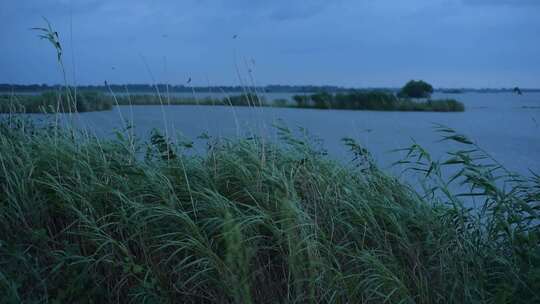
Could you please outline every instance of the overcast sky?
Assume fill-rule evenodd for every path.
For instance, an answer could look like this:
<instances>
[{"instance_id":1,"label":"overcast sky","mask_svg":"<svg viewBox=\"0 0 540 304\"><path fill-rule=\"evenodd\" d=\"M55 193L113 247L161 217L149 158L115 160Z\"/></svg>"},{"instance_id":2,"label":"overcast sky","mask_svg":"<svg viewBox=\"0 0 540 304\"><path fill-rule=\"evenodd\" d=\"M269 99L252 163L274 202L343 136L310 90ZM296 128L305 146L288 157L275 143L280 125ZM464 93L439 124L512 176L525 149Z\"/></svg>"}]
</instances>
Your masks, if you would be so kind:
<instances>
[{"instance_id":1,"label":"overcast sky","mask_svg":"<svg viewBox=\"0 0 540 304\"><path fill-rule=\"evenodd\" d=\"M242 0L0 0L0 83L62 83L62 77L57 66L54 49L28 28L45 25L42 16L47 17L58 32L65 51L64 58L69 80L82 84L101 84L105 79L111 83L149 83L153 80L184 85L189 77L197 85L239 85L236 66L245 79L250 69L257 84L325 84L361 87L400 86L409 79L425 79L437 87L540 87L540 0Z\"/></svg>"}]
</instances>

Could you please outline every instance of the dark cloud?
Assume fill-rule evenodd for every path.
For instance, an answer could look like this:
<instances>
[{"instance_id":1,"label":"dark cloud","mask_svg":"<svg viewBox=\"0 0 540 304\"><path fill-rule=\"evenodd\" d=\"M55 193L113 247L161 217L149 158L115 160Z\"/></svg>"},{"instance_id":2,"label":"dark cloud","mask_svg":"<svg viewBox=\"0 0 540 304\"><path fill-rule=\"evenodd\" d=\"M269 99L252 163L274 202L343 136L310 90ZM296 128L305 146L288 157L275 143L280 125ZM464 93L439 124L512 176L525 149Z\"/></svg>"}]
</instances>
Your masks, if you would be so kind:
<instances>
[{"instance_id":1,"label":"dark cloud","mask_svg":"<svg viewBox=\"0 0 540 304\"><path fill-rule=\"evenodd\" d=\"M58 31L64 47L69 77L75 72L78 83L100 83L106 79L112 82L150 82L143 56L158 80L183 83L189 74L195 84L206 85L206 75L213 83L236 84L235 60L242 62L246 58L256 58L258 81L262 83L326 83L342 85L398 86L410 78L426 77L437 86L499 86L519 82L522 86L539 87L540 63L540 42L536 38L540 23L537 6L540 0L414 0L407 1L381 0L156 0L0 0L0 37L4 43L0 49L0 82L62 82L62 77L58 72L53 49L28 28L44 25L41 16L47 17Z\"/></svg>"}]
</instances>

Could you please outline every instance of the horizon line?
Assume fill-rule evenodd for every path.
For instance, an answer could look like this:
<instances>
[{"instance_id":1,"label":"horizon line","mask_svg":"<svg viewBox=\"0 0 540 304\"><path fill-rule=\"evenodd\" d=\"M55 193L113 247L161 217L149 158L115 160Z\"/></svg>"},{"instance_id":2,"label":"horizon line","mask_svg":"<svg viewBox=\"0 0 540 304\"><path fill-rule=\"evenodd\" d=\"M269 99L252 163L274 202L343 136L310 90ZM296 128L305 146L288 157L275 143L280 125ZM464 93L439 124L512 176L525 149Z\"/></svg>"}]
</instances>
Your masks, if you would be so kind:
<instances>
[{"instance_id":1,"label":"horizon line","mask_svg":"<svg viewBox=\"0 0 540 304\"><path fill-rule=\"evenodd\" d=\"M123 86L146 86L152 88L157 87L164 87L168 86L172 88L199 88L203 89L208 88L243 88L247 86L240 85L199 85L181 84L159 83L109 83L105 82L101 84L83 84L69 85L69 87L94 87L101 88ZM349 86L326 84L268 84L264 85L250 86L246 87L256 88L280 88L330 88L343 90L366 89L385 89L396 90L401 89L401 86ZM439 87L434 87L434 91L441 90L513 90L517 86L485 87L448 87L443 86ZM11 87L18 87L22 88L37 87L51 88L66 87L62 84L33 83L29 84L15 83L0 83L0 88ZM535 91L540 90L540 87L535 88L531 87L522 87L521 90Z\"/></svg>"}]
</instances>

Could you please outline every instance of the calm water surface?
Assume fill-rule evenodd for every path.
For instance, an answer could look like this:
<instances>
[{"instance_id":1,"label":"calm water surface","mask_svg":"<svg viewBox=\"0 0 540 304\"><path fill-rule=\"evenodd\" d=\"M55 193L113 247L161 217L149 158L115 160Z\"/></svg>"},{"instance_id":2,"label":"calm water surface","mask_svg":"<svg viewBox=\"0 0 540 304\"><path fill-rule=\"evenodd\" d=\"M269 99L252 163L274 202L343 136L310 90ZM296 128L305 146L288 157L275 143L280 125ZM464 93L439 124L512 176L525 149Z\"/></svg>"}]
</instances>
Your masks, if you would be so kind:
<instances>
[{"instance_id":1,"label":"calm water surface","mask_svg":"<svg viewBox=\"0 0 540 304\"><path fill-rule=\"evenodd\" d=\"M471 138L509 169L526 175L529 169L540 171L540 93L528 93L520 96L509 93L481 93L447 94L437 93L434 98L455 98L465 103L467 112L460 113L352 111L274 108L258 108L215 106L138 106L134 107L122 106L107 112L95 112L79 114L78 125L87 128L101 136L110 136L115 128L122 128L121 114L125 119L132 120L139 136L147 136L154 127L170 134L179 134L194 140L199 135L204 132L217 137L241 136L254 133L275 139L276 133L272 125L280 120L293 130L299 127L306 128L312 135L322 139L324 146L333 158L346 161L350 160L351 156L341 142L342 137L352 137L370 150L377 161L383 168L389 168L390 164L399 159L401 155L391 150L408 146L413 140L421 144L436 157L441 157L446 151L459 146L448 142L439 143L440 135L434 131L434 124L443 124L455 129ZM270 94L267 99L288 98L293 94Z\"/></svg>"}]
</instances>

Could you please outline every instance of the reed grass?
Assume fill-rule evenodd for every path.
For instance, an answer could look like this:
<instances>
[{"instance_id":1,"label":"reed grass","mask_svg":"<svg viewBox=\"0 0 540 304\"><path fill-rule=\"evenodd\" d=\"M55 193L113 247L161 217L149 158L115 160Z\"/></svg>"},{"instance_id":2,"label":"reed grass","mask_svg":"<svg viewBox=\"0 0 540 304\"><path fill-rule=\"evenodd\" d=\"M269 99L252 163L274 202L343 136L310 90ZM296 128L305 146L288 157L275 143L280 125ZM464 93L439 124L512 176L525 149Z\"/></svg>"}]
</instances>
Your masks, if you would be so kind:
<instances>
[{"instance_id":1,"label":"reed grass","mask_svg":"<svg viewBox=\"0 0 540 304\"><path fill-rule=\"evenodd\" d=\"M299 139L287 128L278 125L280 142L263 142L256 137L232 140L207 137L207 148L204 153L189 153L192 144L175 144L158 132L147 142L132 138L130 131L118 132L116 140L99 139L83 133L73 137L73 130L52 130L55 125L37 127L15 116L0 124L0 294L6 303L81 302L213 303L528 303L540 301L540 256L538 216L540 196L540 176L518 177L493 164L486 154L470 140L448 128L439 128L445 139L460 143L464 148L450 153L447 161L435 162L421 146L412 145L401 163L424 176L431 186L429 193L417 193L410 186L379 170L367 151L351 138L343 141L351 150L351 164L347 165L331 160L313 143ZM466 193L452 193L441 169L445 166L458 166L457 174L450 180L463 183ZM483 202L477 209L468 208L463 199L466 195Z\"/></svg>"},{"instance_id":2,"label":"reed grass","mask_svg":"<svg viewBox=\"0 0 540 304\"><path fill-rule=\"evenodd\" d=\"M408 98L402 98L395 96L392 92L376 90L360 90L346 93L331 94L326 92L322 92L308 95L295 95L293 98L298 108L336 109L353 110L390 111L418 111L441 112L462 112L466 110L464 104L454 99L441 99L435 100L431 99L423 100L416 100Z\"/></svg>"},{"instance_id":3,"label":"reed grass","mask_svg":"<svg viewBox=\"0 0 540 304\"><path fill-rule=\"evenodd\" d=\"M233 95L220 98L213 98L209 97L201 98L196 98L194 94L193 97L189 97L167 96L167 105L217 105L240 106L271 106L264 98L256 96L255 94L243 94L239 95ZM158 96L154 95L137 94L133 94L128 96L121 95L117 97L119 105L160 105L160 101ZM252 101L257 100L260 98L262 103Z\"/></svg>"},{"instance_id":4,"label":"reed grass","mask_svg":"<svg viewBox=\"0 0 540 304\"><path fill-rule=\"evenodd\" d=\"M80 91L75 94L62 91L54 92L53 90L36 95L0 95L0 113L70 113L96 111L104 111L111 110L113 106L113 100L111 97L101 93L89 91Z\"/></svg>"}]
</instances>

